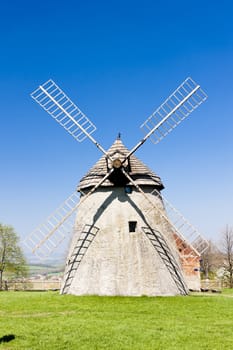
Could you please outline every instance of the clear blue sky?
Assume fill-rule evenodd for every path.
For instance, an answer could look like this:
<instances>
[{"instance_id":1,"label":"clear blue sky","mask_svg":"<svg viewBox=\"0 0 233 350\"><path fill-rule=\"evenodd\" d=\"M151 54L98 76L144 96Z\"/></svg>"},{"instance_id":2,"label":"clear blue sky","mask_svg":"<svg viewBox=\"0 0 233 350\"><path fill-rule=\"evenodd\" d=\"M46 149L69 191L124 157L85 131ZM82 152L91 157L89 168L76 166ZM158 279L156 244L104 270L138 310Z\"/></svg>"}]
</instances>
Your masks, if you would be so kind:
<instances>
[{"instance_id":1,"label":"clear blue sky","mask_svg":"<svg viewBox=\"0 0 233 350\"><path fill-rule=\"evenodd\" d=\"M139 126L186 77L190 76L200 84L209 97L192 115L158 145L154 145L149 141L135 154L161 177L166 188L164 194L206 237L215 239L226 224L233 225L233 112L233 1L122 1L43 1L35 2L22 0L2 3L0 14L1 53L0 58L1 135L0 140L1 177L0 186L0 222L13 225L20 236L24 237L50 214L75 188L81 176L97 161L102 154L87 140L80 145L56 123L28 96L38 85L51 78L60 86L97 126L95 137L105 148L109 148L120 130L124 144L131 149L142 136Z\"/></svg>"}]
</instances>

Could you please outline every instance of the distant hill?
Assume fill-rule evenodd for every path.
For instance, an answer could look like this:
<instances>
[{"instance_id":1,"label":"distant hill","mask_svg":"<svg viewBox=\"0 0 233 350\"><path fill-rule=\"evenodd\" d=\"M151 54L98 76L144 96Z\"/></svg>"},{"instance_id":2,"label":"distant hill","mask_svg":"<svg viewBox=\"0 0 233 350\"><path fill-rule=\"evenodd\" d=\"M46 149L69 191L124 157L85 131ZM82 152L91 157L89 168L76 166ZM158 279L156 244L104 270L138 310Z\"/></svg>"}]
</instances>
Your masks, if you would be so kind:
<instances>
[{"instance_id":1,"label":"distant hill","mask_svg":"<svg viewBox=\"0 0 233 350\"><path fill-rule=\"evenodd\" d=\"M28 265L29 269L29 273L30 277L32 277L36 275L47 275L45 276L54 275L62 275L64 270L64 264L51 264L45 263L47 264L39 263L33 263L35 264L30 264Z\"/></svg>"}]
</instances>

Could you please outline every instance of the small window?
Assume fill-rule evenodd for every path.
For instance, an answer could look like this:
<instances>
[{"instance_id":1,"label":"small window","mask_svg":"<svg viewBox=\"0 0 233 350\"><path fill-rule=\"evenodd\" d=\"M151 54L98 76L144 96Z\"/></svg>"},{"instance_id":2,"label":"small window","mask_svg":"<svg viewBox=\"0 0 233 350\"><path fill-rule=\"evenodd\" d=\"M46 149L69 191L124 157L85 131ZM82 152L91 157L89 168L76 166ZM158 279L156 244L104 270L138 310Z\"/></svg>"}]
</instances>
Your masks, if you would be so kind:
<instances>
[{"instance_id":1,"label":"small window","mask_svg":"<svg viewBox=\"0 0 233 350\"><path fill-rule=\"evenodd\" d=\"M135 232L136 230L137 222L135 221L129 221L129 232Z\"/></svg>"},{"instance_id":2,"label":"small window","mask_svg":"<svg viewBox=\"0 0 233 350\"><path fill-rule=\"evenodd\" d=\"M132 192L132 187L128 185L126 185L125 188L125 193L127 194L131 194Z\"/></svg>"}]
</instances>

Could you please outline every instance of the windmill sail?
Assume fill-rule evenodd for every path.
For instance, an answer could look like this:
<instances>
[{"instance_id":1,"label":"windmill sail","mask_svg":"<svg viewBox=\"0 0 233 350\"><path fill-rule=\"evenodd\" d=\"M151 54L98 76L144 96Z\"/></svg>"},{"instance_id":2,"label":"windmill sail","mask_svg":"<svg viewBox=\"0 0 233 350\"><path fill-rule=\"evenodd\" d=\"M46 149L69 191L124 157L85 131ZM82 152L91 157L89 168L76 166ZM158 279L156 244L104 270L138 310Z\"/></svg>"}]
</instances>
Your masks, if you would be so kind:
<instances>
[{"instance_id":1,"label":"windmill sail","mask_svg":"<svg viewBox=\"0 0 233 350\"><path fill-rule=\"evenodd\" d=\"M145 137L137 144L133 148L126 156L125 160L129 158L149 137L153 143L156 144L158 143L186 118L201 104L207 99L207 95L205 93L191 78L187 78L165 101L161 106L157 108L147 120L141 125L141 129L146 133Z\"/></svg>"},{"instance_id":2,"label":"windmill sail","mask_svg":"<svg viewBox=\"0 0 233 350\"><path fill-rule=\"evenodd\" d=\"M150 194L159 196L162 200L165 207L166 211L162 210L151 201L149 197L142 189L132 178L132 177L123 170L123 171L130 181L142 194L145 202L146 200L150 205L148 211L143 213L148 217L149 212L154 211L156 215L159 215L173 233L178 248L182 253L182 258L190 261L200 255L208 248L209 244L207 240L202 236L194 226L189 223L187 219L165 199L157 189L154 189ZM144 203L142 202L140 206Z\"/></svg>"},{"instance_id":3,"label":"windmill sail","mask_svg":"<svg viewBox=\"0 0 233 350\"><path fill-rule=\"evenodd\" d=\"M189 261L196 258L197 255L201 255L205 252L209 245L208 241L204 237L176 208L160 193L156 189L151 192L151 194L155 194L160 196L163 202L166 211L166 215L158 208L154 208L163 218L171 228L173 230L178 249L182 250L183 258L189 259ZM150 210L153 210L152 206ZM196 256L195 251L197 254Z\"/></svg>"},{"instance_id":4,"label":"windmill sail","mask_svg":"<svg viewBox=\"0 0 233 350\"><path fill-rule=\"evenodd\" d=\"M147 134L149 130L150 137L153 143L157 144L158 143L186 118L202 103L207 99L207 95L205 93L191 78L187 78L165 101L140 127L145 130Z\"/></svg>"},{"instance_id":5,"label":"windmill sail","mask_svg":"<svg viewBox=\"0 0 233 350\"><path fill-rule=\"evenodd\" d=\"M166 211L167 214L171 222L172 222L176 229L180 234L184 242L186 242L192 246L200 255L204 253L207 249L209 245L208 241L207 241L201 233L182 215L165 197L161 195Z\"/></svg>"},{"instance_id":6,"label":"windmill sail","mask_svg":"<svg viewBox=\"0 0 233 350\"><path fill-rule=\"evenodd\" d=\"M45 222L37 227L24 241L24 243L30 251L36 255L40 258L45 258L49 256L61 243L68 234L73 231L74 221L74 213L77 208L79 201L79 193L75 192L70 196L49 216Z\"/></svg>"},{"instance_id":7,"label":"windmill sail","mask_svg":"<svg viewBox=\"0 0 233 350\"><path fill-rule=\"evenodd\" d=\"M31 93L31 97L46 111L70 134L79 142L82 142L87 137L94 143L96 147L108 157L107 153L101 145L92 137L92 133L97 129L95 125L88 118L69 98L51 79L39 86L35 91Z\"/></svg>"},{"instance_id":8,"label":"windmill sail","mask_svg":"<svg viewBox=\"0 0 233 350\"><path fill-rule=\"evenodd\" d=\"M96 127L86 116L67 96L52 80L49 80L40 86L33 92L31 93L31 97L46 111L62 126L79 142L81 142L87 137L91 135L96 129Z\"/></svg>"},{"instance_id":9,"label":"windmill sail","mask_svg":"<svg viewBox=\"0 0 233 350\"><path fill-rule=\"evenodd\" d=\"M81 201L79 195L76 191L64 201L47 219L44 223L40 225L24 240L24 244L35 254L40 258L45 258L49 256L72 230L74 225L73 215L81 204L108 178L112 174L113 168L93 187L87 194L83 194Z\"/></svg>"}]
</instances>

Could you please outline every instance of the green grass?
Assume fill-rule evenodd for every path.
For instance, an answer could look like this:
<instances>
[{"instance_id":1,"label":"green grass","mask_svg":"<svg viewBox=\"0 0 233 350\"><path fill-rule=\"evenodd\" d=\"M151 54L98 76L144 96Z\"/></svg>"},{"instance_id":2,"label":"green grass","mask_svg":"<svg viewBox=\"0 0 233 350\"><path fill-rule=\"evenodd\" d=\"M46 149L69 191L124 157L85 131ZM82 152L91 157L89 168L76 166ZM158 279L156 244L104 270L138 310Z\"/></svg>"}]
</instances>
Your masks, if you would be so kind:
<instances>
[{"instance_id":1,"label":"green grass","mask_svg":"<svg viewBox=\"0 0 233 350\"><path fill-rule=\"evenodd\" d=\"M36 349L81 350L86 349L90 350L95 349L121 350L125 349L142 350L150 349L183 350L189 349L196 350L204 349L219 350L233 348L233 292L226 292L220 295L179 297L157 297L153 298L143 297L139 298L129 297L99 297L95 296L77 297L68 295L62 296L55 292L0 292L0 349L16 349L23 350ZM7 334L16 337L8 342L3 341Z\"/></svg>"},{"instance_id":2,"label":"green grass","mask_svg":"<svg viewBox=\"0 0 233 350\"><path fill-rule=\"evenodd\" d=\"M223 289L222 293L224 294L222 295L229 295L233 297L233 289L228 288L224 288L226 289Z\"/></svg>"}]
</instances>

